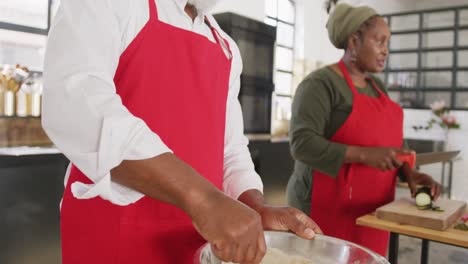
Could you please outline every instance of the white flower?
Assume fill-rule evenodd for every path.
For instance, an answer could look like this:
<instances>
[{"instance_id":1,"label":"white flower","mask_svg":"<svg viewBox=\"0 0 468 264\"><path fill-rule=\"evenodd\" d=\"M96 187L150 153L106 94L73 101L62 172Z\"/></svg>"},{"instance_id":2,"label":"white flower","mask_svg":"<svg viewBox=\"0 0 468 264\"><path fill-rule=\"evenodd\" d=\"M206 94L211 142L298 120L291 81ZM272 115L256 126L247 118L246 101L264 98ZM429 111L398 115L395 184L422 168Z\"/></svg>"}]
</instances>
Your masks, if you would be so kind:
<instances>
[{"instance_id":1,"label":"white flower","mask_svg":"<svg viewBox=\"0 0 468 264\"><path fill-rule=\"evenodd\" d=\"M446 105L445 101L441 100L439 101L435 101L431 104L430 105L430 109L431 107L432 111L437 111L442 109L446 107Z\"/></svg>"}]
</instances>

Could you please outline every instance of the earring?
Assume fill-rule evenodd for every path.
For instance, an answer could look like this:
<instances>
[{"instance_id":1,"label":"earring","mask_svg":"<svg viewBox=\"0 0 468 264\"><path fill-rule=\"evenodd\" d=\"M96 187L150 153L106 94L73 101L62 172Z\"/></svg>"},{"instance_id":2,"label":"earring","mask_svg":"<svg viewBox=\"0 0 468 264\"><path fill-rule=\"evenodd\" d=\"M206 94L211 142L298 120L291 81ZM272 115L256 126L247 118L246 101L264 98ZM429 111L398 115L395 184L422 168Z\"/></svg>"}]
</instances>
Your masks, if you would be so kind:
<instances>
[{"instance_id":1,"label":"earring","mask_svg":"<svg viewBox=\"0 0 468 264\"><path fill-rule=\"evenodd\" d=\"M350 59L352 62L356 62L357 60L357 55L356 50L352 49L354 50L351 50L351 55Z\"/></svg>"}]
</instances>

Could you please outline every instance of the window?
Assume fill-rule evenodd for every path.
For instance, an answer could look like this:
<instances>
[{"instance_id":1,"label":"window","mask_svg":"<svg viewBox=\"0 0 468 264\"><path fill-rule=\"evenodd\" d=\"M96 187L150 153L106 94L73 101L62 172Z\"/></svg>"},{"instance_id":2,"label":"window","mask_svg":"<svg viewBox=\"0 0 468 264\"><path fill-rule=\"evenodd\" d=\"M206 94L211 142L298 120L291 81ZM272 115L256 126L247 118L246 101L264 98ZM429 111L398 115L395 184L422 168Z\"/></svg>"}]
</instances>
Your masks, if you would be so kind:
<instances>
[{"instance_id":1,"label":"window","mask_svg":"<svg viewBox=\"0 0 468 264\"><path fill-rule=\"evenodd\" d=\"M447 105L453 109L468 110L467 100L468 86L467 70L468 66L468 6L441 9L425 10L385 15L392 31L392 37L390 45L390 52L387 67L385 71L385 79L391 95L404 107L413 108L428 108L431 103L437 100L444 100Z\"/></svg>"},{"instance_id":2,"label":"window","mask_svg":"<svg viewBox=\"0 0 468 264\"><path fill-rule=\"evenodd\" d=\"M31 70L40 72L43 68L43 60L46 42L46 37L50 27L51 14L52 7L57 6L59 2L58 0L6 0L0 2L0 64L20 64L26 66Z\"/></svg>"},{"instance_id":3,"label":"window","mask_svg":"<svg viewBox=\"0 0 468 264\"><path fill-rule=\"evenodd\" d=\"M275 53L274 73L275 91L273 98L273 126L275 126L275 120L290 119L291 111L291 106L293 86L294 48L295 32L296 10L295 2L290 0L266 0L266 16L265 23L276 27L277 31L277 39Z\"/></svg>"},{"instance_id":4,"label":"window","mask_svg":"<svg viewBox=\"0 0 468 264\"><path fill-rule=\"evenodd\" d=\"M6 23L28 27L47 30L48 26L48 0L5 0L0 2L0 17L1 22Z\"/></svg>"},{"instance_id":5,"label":"window","mask_svg":"<svg viewBox=\"0 0 468 264\"><path fill-rule=\"evenodd\" d=\"M33 71L42 71L46 41L46 36L44 35L0 29L0 64L5 64L14 65L19 64L27 67Z\"/></svg>"}]
</instances>

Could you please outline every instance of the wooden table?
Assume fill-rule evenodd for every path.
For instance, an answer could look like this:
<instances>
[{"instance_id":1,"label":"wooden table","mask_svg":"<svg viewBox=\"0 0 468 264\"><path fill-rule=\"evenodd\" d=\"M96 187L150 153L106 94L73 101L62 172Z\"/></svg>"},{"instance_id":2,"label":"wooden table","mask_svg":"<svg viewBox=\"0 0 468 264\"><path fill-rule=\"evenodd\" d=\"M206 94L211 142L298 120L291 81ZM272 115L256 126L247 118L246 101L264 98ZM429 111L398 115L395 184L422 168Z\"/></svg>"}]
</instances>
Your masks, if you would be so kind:
<instances>
[{"instance_id":1,"label":"wooden table","mask_svg":"<svg viewBox=\"0 0 468 264\"><path fill-rule=\"evenodd\" d=\"M444 231L439 231L408 225L399 224L397 223L378 219L374 214L369 214L357 219L356 224L363 226L370 227L382 230L390 231L391 233L389 249L389 262L393 264L398 264L398 239L400 234L414 237L422 239L421 263L425 264L428 263L428 259L429 241L434 241L461 247L468 248L468 232L466 231L457 230L451 227Z\"/></svg>"}]
</instances>

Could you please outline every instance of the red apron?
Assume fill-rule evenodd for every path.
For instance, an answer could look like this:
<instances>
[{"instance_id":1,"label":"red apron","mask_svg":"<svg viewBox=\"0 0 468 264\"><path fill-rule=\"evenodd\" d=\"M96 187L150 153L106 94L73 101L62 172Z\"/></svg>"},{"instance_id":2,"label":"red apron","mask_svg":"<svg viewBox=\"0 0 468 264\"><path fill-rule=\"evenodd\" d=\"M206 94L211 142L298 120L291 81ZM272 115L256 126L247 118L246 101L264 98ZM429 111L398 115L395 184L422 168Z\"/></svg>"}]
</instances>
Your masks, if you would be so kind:
<instances>
[{"instance_id":1,"label":"red apron","mask_svg":"<svg viewBox=\"0 0 468 264\"><path fill-rule=\"evenodd\" d=\"M186 162L220 189L222 190L226 106L231 64L231 59L224 53L221 43L229 47L226 41L210 26L217 43L213 43L205 37L167 24L159 21L155 1L149 0L150 12L150 19L141 31L121 56L114 80L118 93L131 113L140 118L172 149L177 156ZM75 199L69 187L74 182L93 183L73 165L64 195L61 213L61 227L63 264L94 263L137 264L192 263L194 252L205 242L193 227L191 220L183 211L171 205L146 197L133 204L126 206L117 206L98 197L86 200Z\"/></svg>"},{"instance_id":2,"label":"red apron","mask_svg":"<svg viewBox=\"0 0 468 264\"><path fill-rule=\"evenodd\" d=\"M377 169L361 164L345 164L341 168L336 179L318 171L313 171L313 179L311 201L311 216L321 228L325 234L354 242L371 249L385 257L389 236L388 232L381 231L356 225L356 218L372 212L378 207L394 200L397 170L383 172ZM341 60L339 64L353 96L353 104L351 114L330 140L330 141L348 145L375 147L390 147L401 148L403 140L403 113L401 108L371 82L373 87L379 94L379 98L374 98L359 94L356 89L343 62Z\"/></svg>"}]
</instances>

